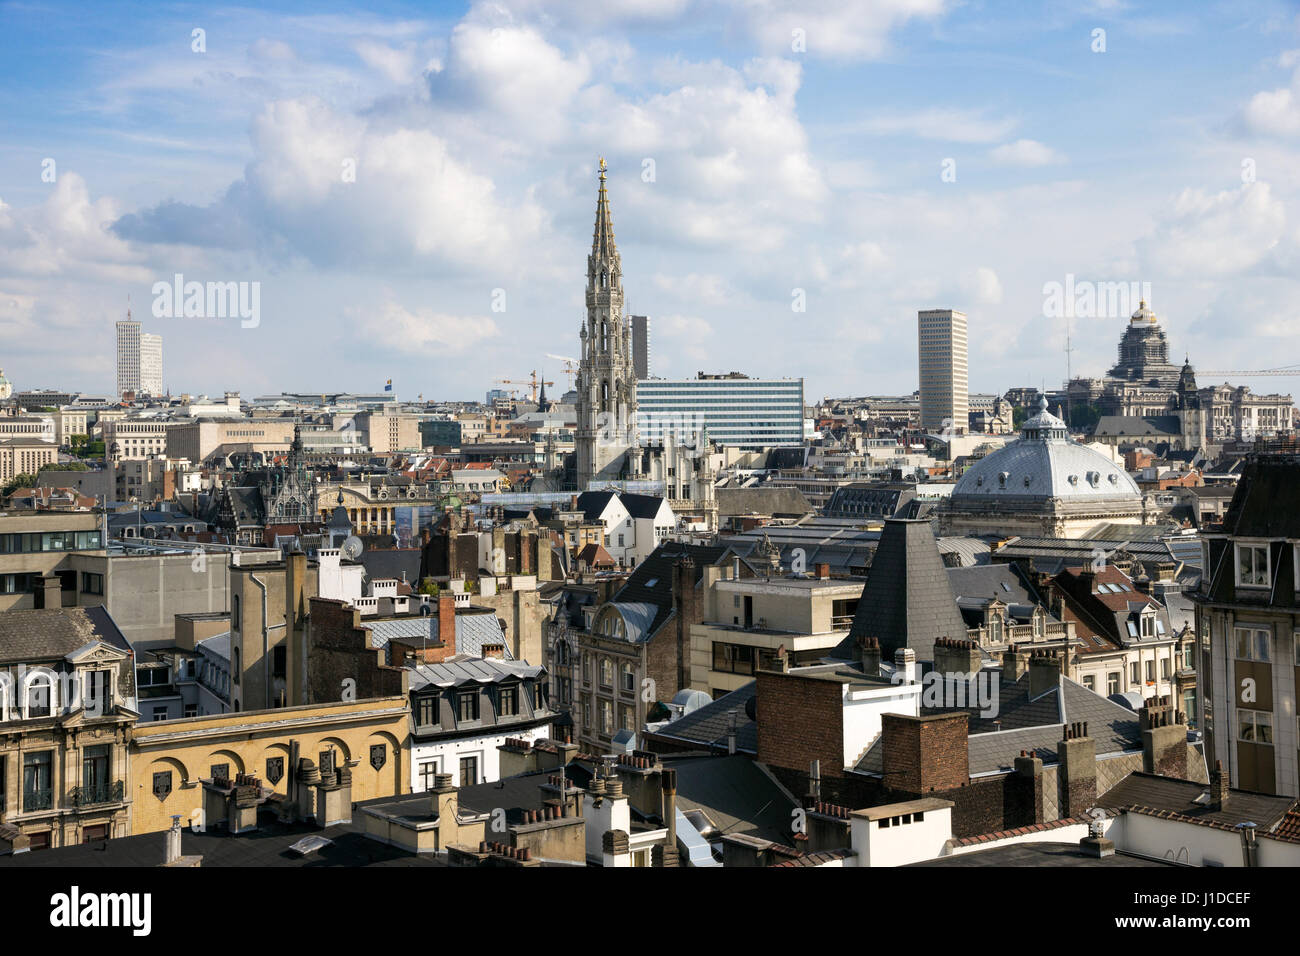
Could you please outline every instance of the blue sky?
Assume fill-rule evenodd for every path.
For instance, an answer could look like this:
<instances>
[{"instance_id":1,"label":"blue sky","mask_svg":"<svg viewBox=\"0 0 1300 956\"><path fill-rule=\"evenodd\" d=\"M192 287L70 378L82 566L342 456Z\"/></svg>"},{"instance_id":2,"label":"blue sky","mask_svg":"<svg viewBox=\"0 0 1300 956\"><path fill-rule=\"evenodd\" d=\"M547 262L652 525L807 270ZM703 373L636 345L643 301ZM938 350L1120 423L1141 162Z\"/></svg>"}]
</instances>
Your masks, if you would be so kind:
<instances>
[{"instance_id":1,"label":"blue sky","mask_svg":"<svg viewBox=\"0 0 1300 956\"><path fill-rule=\"evenodd\" d=\"M1175 352L1207 370L1300 363L1300 6L1296 3L954 2L947 0L635 0L507 1L479 4L251 5L0 3L0 366L17 387L112 388L113 324L127 305L164 339L165 383L173 392L377 390L391 377L401 397L478 398L498 377L523 378L535 367L566 383L554 354L575 355L599 156L605 155L629 309L652 316L652 373L669 376L728 370L805 377L808 396L909 392L916 387L915 311L950 306L969 313L972 389L1060 383L1065 374L1064 321L1044 313L1047 282L1148 282ZM261 323L244 329L236 319L154 318L152 287L179 272L193 282L260 282ZM1099 375L1113 362L1124 316L1074 318L1074 372ZM1256 389L1297 388L1289 379L1254 379Z\"/></svg>"}]
</instances>

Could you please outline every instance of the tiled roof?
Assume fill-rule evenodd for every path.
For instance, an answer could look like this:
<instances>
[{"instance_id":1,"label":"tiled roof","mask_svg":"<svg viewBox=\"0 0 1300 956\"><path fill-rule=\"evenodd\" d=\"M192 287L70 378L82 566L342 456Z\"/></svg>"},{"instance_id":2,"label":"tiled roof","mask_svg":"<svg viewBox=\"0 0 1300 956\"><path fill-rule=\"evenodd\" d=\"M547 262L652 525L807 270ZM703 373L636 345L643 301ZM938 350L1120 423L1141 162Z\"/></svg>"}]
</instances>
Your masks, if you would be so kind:
<instances>
[{"instance_id":1,"label":"tiled roof","mask_svg":"<svg viewBox=\"0 0 1300 956\"><path fill-rule=\"evenodd\" d=\"M970 846L994 842L1019 836L1048 831L1089 821L1073 818L1064 818L1053 821L1029 825L1001 831L954 839L953 846Z\"/></svg>"},{"instance_id":2,"label":"tiled roof","mask_svg":"<svg viewBox=\"0 0 1300 956\"><path fill-rule=\"evenodd\" d=\"M673 569L679 560L688 556L694 561L693 582L698 585L704 566L716 563L725 551L722 547L684 544L670 541L660 545L636 568L614 598L615 602L651 604L659 609L647 632L650 637L661 627L672 611L673 603L672 583Z\"/></svg>"}]
</instances>

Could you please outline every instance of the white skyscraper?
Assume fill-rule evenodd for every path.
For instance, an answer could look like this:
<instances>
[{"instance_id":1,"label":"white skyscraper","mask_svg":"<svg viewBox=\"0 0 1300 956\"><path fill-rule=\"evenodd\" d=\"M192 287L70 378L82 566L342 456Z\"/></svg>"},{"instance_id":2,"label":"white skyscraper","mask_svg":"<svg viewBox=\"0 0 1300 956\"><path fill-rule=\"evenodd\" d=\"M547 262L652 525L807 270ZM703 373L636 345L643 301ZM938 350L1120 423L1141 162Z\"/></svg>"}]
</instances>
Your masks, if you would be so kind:
<instances>
[{"instance_id":1,"label":"white skyscraper","mask_svg":"<svg viewBox=\"0 0 1300 956\"><path fill-rule=\"evenodd\" d=\"M918 343L921 428L928 433L964 434L968 429L968 403L967 326L965 313L949 309L918 311Z\"/></svg>"},{"instance_id":2,"label":"white skyscraper","mask_svg":"<svg viewBox=\"0 0 1300 956\"><path fill-rule=\"evenodd\" d=\"M129 391L139 394L158 396L163 393L162 354L162 336L153 334L143 333L140 322L133 320L128 309L128 318L116 323L117 341L117 396Z\"/></svg>"}]
</instances>

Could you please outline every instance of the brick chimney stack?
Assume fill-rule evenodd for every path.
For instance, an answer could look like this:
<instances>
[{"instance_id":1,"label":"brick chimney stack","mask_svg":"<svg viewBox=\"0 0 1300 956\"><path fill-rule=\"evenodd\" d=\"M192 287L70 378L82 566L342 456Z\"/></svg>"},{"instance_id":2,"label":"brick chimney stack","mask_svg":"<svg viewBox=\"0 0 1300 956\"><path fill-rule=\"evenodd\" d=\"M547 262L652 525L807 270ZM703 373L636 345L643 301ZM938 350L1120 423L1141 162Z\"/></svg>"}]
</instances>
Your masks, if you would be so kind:
<instances>
[{"instance_id":1,"label":"brick chimney stack","mask_svg":"<svg viewBox=\"0 0 1300 956\"><path fill-rule=\"evenodd\" d=\"M1061 661L1055 653L1047 650L1039 650L1032 653L1028 662L1029 682L1029 698L1034 699L1059 686L1061 675Z\"/></svg>"},{"instance_id":2,"label":"brick chimney stack","mask_svg":"<svg viewBox=\"0 0 1300 956\"><path fill-rule=\"evenodd\" d=\"M1220 812L1228 805L1230 789L1228 776L1223 770L1221 761L1216 760L1215 767L1210 776L1210 800L1209 809L1213 812Z\"/></svg>"},{"instance_id":3,"label":"brick chimney stack","mask_svg":"<svg viewBox=\"0 0 1300 956\"><path fill-rule=\"evenodd\" d=\"M1143 745L1143 770L1148 773L1158 774L1185 779L1187 775L1187 729L1183 721L1183 715L1174 709L1170 696L1150 697L1138 713Z\"/></svg>"},{"instance_id":4,"label":"brick chimney stack","mask_svg":"<svg viewBox=\"0 0 1300 956\"><path fill-rule=\"evenodd\" d=\"M1098 796L1096 750L1095 741L1088 736L1088 726L1086 722L1077 722L1065 725L1063 737L1058 746L1060 786L1063 797L1061 812L1063 818L1082 818L1088 809L1094 805Z\"/></svg>"},{"instance_id":5,"label":"brick chimney stack","mask_svg":"<svg viewBox=\"0 0 1300 956\"><path fill-rule=\"evenodd\" d=\"M943 675L979 673L982 666L982 657L974 641L944 637L936 640L934 648L934 670Z\"/></svg>"},{"instance_id":6,"label":"brick chimney stack","mask_svg":"<svg viewBox=\"0 0 1300 956\"><path fill-rule=\"evenodd\" d=\"M859 650L862 669L865 675L872 677L879 676L881 672L882 656L879 640L874 637L864 637L859 643Z\"/></svg>"},{"instance_id":7,"label":"brick chimney stack","mask_svg":"<svg viewBox=\"0 0 1300 956\"><path fill-rule=\"evenodd\" d=\"M1010 680L1017 680L1026 673L1028 666L1028 656L1012 647L1002 652L1002 667L1004 676Z\"/></svg>"}]
</instances>

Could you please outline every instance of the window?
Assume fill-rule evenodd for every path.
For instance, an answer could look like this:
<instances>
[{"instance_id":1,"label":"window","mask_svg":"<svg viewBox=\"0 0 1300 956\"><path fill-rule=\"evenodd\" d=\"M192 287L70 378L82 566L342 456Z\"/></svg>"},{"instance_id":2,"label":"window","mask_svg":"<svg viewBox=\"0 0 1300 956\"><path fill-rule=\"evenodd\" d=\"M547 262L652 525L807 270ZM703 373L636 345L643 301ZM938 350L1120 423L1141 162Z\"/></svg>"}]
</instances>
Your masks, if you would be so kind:
<instances>
[{"instance_id":1,"label":"window","mask_svg":"<svg viewBox=\"0 0 1300 956\"><path fill-rule=\"evenodd\" d=\"M609 658L600 658L600 684L604 687L613 687L613 665Z\"/></svg>"},{"instance_id":2,"label":"window","mask_svg":"<svg viewBox=\"0 0 1300 956\"><path fill-rule=\"evenodd\" d=\"M1236 548L1238 575L1238 584L1247 587L1267 587L1270 579L1269 550L1267 545L1245 544L1238 544Z\"/></svg>"},{"instance_id":3,"label":"window","mask_svg":"<svg viewBox=\"0 0 1300 956\"><path fill-rule=\"evenodd\" d=\"M434 788L436 775L438 771L438 763L434 760L424 761L419 764L419 777L422 790L430 790Z\"/></svg>"},{"instance_id":4,"label":"window","mask_svg":"<svg viewBox=\"0 0 1300 956\"><path fill-rule=\"evenodd\" d=\"M103 595L103 575L98 573L83 572L81 576L81 588L82 592L95 595Z\"/></svg>"},{"instance_id":5,"label":"window","mask_svg":"<svg viewBox=\"0 0 1300 956\"><path fill-rule=\"evenodd\" d=\"M475 721L479 719L479 691L474 691L462 692L457 695L457 721Z\"/></svg>"},{"instance_id":6,"label":"window","mask_svg":"<svg viewBox=\"0 0 1300 956\"><path fill-rule=\"evenodd\" d=\"M582 655L582 679L584 683L590 683L590 654L583 652Z\"/></svg>"},{"instance_id":7,"label":"window","mask_svg":"<svg viewBox=\"0 0 1300 956\"><path fill-rule=\"evenodd\" d=\"M1162 658L1160 662L1161 679L1168 680L1171 675L1170 658Z\"/></svg>"},{"instance_id":8,"label":"window","mask_svg":"<svg viewBox=\"0 0 1300 956\"><path fill-rule=\"evenodd\" d=\"M600 732L605 735L611 734L613 726L613 706L611 701L607 700L601 700L601 717Z\"/></svg>"},{"instance_id":9,"label":"window","mask_svg":"<svg viewBox=\"0 0 1300 956\"><path fill-rule=\"evenodd\" d=\"M630 693L634 692L635 688L635 671L633 665L625 662L621 666L621 685L623 690Z\"/></svg>"},{"instance_id":10,"label":"window","mask_svg":"<svg viewBox=\"0 0 1300 956\"><path fill-rule=\"evenodd\" d=\"M477 756L471 756L469 757L462 757L459 762L460 770L460 786L463 787L473 786L479 782L478 775L478 760Z\"/></svg>"},{"instance_id":11,"label":"window","mask_svg":"<svg viewBox=\"0 0 1300 956\"><path fill-rule=\"evenodd\" d=\"M429 726L438 724L438 698L434 696L424 696L417 699L417 726Z\"/></svg>"},{"instance_id":12,"label":"window","mask_svg":"<svg viewBox=\"0 0 1300 956\"><path fill-rule=\"evenodd\" d=\"M32 718L50 716L52 711L52 678L49 674L39 673L31 678L27 685L27 717Z\"/></svg>"},{"instance_id":13,"label":"window","mask_svg":"<svg viewBox=\"0 0 1300 956\"><path fill-rule=\"evenodd\" d=\"M1238 710L1238 739L1243 742L1273 744L1272 725L1272 713L1266 711Z\"/></svg>"},{"instance_id":14,"label":"window","mask_svg":"<svg viewBox=\"0 0 1300 956\"><path fill-rule=\"evenodd\" d=\"M1130 666L1130 682L1133 686L1141 683L1140 664L1134 661Z\"/></svg>"},{"instance_id":15,"label":"window","mask_svg":"<svg viewBox=\"0 0 1300 956\"><path fill-rule=\"evenodd\" d=\"M43 751L38 753L27 754L24 758L23 767L23 812L31 812L52 809L52 751Z\"/></svg>"},{"instance_id":16,"label":"window","mask_svg":"<svg viewBox=\"0 0 1300 956\"><path fill-rule=\"evenodd\" d=\"M81 803L105 803L111 798L111 785L109 777L111 747L106 744L84 748L83 758Z\"/></svg>"},{"instance_id":17,"label":"window","mask_svg":"<svg viewBox=\"0 0 1300 956\"><path fill-rule=\"evenodd\" d=\"M1241 660L1267 662L1271 660L1269 644L1269 629L1237 627L1235 631L1236 643L1236 659Z\"/></svg>"},{"instance_id":18,"label":"window","mask_svg":"<svg viewBox=\"0 0 1300 956\"><path fill-rule=\"evenodd\" d=\"M97 716L107 714L111 708L112 702L111 679L113 673L109 670L96 670L85 674L86 688L84 705L88 714Z\"/></svg>"},{"instance_id":19,"label":"window","mask_svg":"<svg viewBox=\"0 0 1300 956\"><path fill-rule=\"evenodd\" d=\"M1095 691L1095 675L1084 675L1083 680L1083 686L1091 691Z\"/></svg>"},{"instance_id":20,"label":"window","mask_svg":"<svg viewBox=\"0 0 1300 956\"><path fill-rule=\"evenodd\" d=\"M197 704L185 704L183 713L186 718L194 717L198 715L198 708Z\"/></svg>"},{"instance_id":21,"label":"window","mask_svg":"<svg viewBox=\"0 0 1300 956\"><path fill-rule=\"evenodd\" d=\"M1117 671L1108 673L1107 678L1107 695L1114 695L1120 693L1121 672Z\"/></svg>"},{"instance_id":22,"label":"window","mask_svg":"<svg viewBox=\"0 0 1300 956\"><path fill-rule=\"evenodd\" d=\"M168 708L165 706L154 706L152 709L152 719L154 722L167 720L168 716Z\"/></svg>"},{"instance_id":23,"label":"window","mask_svg":"<svg viewBox=\"0 0 1300 956\"><path fill-rule=\"evenodd\" d=\"M1152 683L1155 679L1155 660L1148 660L1145 662L1146 680Z\"/></svg>"},{"instance_id":24,"label":"window","mask_svg":"<svg viewBox=\"0 0 1300 956\"><path fill-rule=\"evenodd\" d=\"M518 712L518 685L500 687L498 701L498 716L516 716Z\"/></svg>"}]
</instances>

